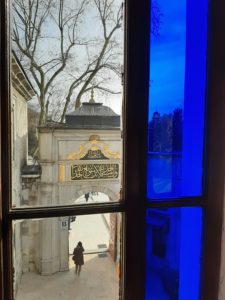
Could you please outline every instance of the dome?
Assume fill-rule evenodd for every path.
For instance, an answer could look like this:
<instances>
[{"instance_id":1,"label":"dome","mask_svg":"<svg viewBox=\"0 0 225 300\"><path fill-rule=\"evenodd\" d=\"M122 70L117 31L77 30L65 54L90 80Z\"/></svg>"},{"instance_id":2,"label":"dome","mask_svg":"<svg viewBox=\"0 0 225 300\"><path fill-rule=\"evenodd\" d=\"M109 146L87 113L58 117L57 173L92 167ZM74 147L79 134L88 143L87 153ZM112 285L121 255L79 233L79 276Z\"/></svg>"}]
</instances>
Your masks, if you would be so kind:
<instances>
[{"instance_id":1,"label":"dome","mask_svg":"<svg viewBox=\"0 0 225 300\"><path fill-rule=\"evenodd\" d=\"M116 128L120 127L120 116L113 111L110 107L102 105L102 103L88 102L84 102L81 106L71 113L66 115L66 124L68 127L77 128L87 128L105 129Z\"/></svg>"}]
</instances>

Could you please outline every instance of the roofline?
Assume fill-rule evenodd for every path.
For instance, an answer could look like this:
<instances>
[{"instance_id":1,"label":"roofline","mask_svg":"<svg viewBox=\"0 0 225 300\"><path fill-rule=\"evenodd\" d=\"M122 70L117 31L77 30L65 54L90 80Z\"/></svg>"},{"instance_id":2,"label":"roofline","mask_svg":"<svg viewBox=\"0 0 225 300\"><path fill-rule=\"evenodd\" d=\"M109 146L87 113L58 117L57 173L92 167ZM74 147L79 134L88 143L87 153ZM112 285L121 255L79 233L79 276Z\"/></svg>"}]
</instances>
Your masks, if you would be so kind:
<instances>
[{"instance_id":1,"label":"roofline","mask_svg":"<svg viewBox=\"0 0 225 300\"><path fill-rule=\"evenodd\" d=\"M38 129L39 132L44 132L61 131L65 130L68 131L97 131L95 130L103 131L109 131L107 130L114 131L122 131L121 127L115 127L103 128L97 127L89 128L91 127L85 128L81 128L63 127L57 127L43 126L39 126Z\"/></svg>"},{"instance_id":2,"label":"roofline","mask_svg":"<svg viewBox=\"0 0 225 300\"><path fill-rule=\"evenodd\" d=\"M12 54L13 54L11 62L12 68L12 84L15 89L28 101L34 96L36 95L35 89L34 88L30 81L21 64L14 50L12 50Z\"/></svg>"}]
</instances>

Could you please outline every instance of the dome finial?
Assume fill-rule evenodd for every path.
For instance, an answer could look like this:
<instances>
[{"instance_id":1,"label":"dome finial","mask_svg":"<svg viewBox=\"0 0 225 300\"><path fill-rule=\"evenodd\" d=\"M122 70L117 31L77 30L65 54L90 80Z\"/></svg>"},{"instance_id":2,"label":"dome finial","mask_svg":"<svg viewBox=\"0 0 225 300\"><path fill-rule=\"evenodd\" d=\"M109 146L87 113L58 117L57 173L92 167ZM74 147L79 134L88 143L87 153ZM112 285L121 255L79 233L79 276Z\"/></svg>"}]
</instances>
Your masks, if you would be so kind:
<instances>
[{"instance_id":1,"label":"dome finial","mask_svg":"<svg viewBox=\"0 0 225 300\"><path fill-rule=\"evenodd\" d=\"M91 92L91 97L89 101L89 103L95 103L94 96L94 90L92 87Z\"/></svg>"}]
</instances>

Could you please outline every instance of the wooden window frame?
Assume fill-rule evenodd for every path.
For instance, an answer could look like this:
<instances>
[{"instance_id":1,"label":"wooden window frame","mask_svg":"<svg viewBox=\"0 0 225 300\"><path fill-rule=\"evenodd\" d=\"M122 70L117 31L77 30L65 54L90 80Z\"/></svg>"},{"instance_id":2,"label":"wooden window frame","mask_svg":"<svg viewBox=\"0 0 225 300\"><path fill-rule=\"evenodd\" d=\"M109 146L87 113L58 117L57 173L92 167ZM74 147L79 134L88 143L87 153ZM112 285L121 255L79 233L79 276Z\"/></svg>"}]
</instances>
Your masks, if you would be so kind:
<instances>
[{"instance_id":1,"label":"wooden window frame","mask_svg":"<svg viewBox=\"0 0 225 300\"><path fill-rule=\"evenodd\" d=\"M206 113L208 121L206 146L207 150L206 159L207 164L206 188L203 197L188 197L177 200L158 202L154 201L150 203L146 201L146 169L148 104L149 40L149 33L150 5L148 0L126 0L126 11L125 60L126 69L125 74L124 137L124 171L122 201L118 203L108 203L104 205L86 206L70 206L43 208L10 210L9 205L11 197L10 183L11 179L10 160L11 147L10 138L10 87L8 62L9 54L8 14L9 6L8 0L0 1L0 69L1 131L1 183L0 228L1 242L0 246L1 268L0 282L1 294L1 300L12 300L12 245L11 241L12 231L11 221L15 219L23 219L91 214L95 213L120 212L124 213L123 240L124 273L123 288L123 299L130 300L139 300L144 299L145 282L145 213L147 208L162 208L192 206L200 206L205 210L204 249L204 258L202 282L202 299L207 300L218 299L221 253L221 243L224 201L225 159L225 94L224 89L225 73L224 69L225 61L225 40L224 36L225 26L225 3L221 0L215 0L210 3L208 69L208 109Z\"/></svg>"}]
</instances>

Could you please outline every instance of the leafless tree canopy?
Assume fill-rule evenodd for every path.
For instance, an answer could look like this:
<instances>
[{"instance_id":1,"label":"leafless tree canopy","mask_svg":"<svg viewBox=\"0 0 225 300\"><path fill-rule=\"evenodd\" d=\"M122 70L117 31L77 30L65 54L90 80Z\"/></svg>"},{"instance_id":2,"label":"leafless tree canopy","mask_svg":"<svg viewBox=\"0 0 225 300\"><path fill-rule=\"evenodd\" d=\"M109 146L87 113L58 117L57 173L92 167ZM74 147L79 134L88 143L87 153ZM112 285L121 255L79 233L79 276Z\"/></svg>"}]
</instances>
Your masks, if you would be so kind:
<instances>
[{"instance_id":1,"label":"leafless tree canopy","mask_svg":"<svg viewBox=\"0 0 225 300\"><path fill-rule=\"evenodd\" d=\"M120 85L111 84L116 81L120 82L122 63L122 37L121 32L123 8L120 0L13 0L13 27L12 32L13 48L21 60L24 67L29 74L36 91L40 109L40 115L39 124L45 124L47 114L53 111L58 119L63 123L65 115L72 104L79 108L82 98L89 90L94 89L101 93L116 94L121 92ZM153 1L153 23L152 34L158 36L161 14L157 2Z\"/></svg>"},{"instance_id":2,"label":"leafless tree canopy","mask_svg":"<svg viewBox=\"0 0 225 300\"><path fill-rule=\"evenodd\" d=\"M47 112L48 114L49 103L52 105L56 104L57 96L61 97L59 107L61 122L63 120L71 101L75 102L76 107L80 106L81 98L87 91L94 88L109 93L117 93L106 83L112 78L116 76L120 76L121 66L120 60L121 52L119 42L116 38L116 33L121 26L122 18L122 6L115 0L79 0L75 1L67 0L13 0L13 29L12 34L13 46L17 54L23 62L23 64L30 74L36 90L40 107L40 117L39 124L45 124ZM92 24L87 24L87 19Z\"/></svg>"}]
</instances>

